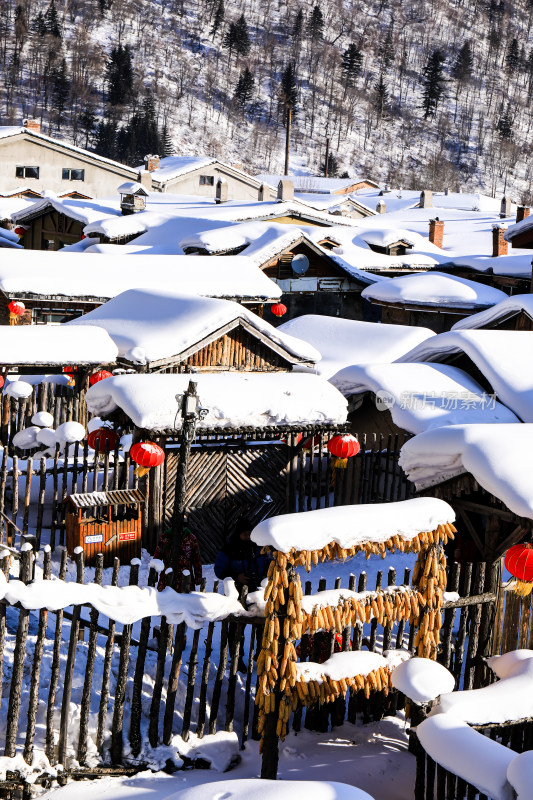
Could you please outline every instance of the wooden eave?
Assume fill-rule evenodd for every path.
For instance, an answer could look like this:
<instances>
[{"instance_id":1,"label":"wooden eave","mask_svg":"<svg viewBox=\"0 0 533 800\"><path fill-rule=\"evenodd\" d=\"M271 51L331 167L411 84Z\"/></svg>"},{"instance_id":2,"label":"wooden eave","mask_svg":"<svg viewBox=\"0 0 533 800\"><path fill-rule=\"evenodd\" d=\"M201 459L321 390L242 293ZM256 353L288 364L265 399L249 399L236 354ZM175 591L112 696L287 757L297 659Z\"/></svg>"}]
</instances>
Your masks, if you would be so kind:
<instances>
[{"instance_id":1,"label":"wooden eave","mask_svg":"<svg viewBox=\"0 0 533 800\"><path fill-rule=\"evenodd\" d=\"M491 307L487 305L479 307L475 309L466 309L463 307L457 307L447 306L445 307L430 305L406 303L398 303L387 301L377 300L372 298L368 298L372 304L407 311L423 311L438 314L447 314L469 316Z\"/></svg>"},{"instance_id":2,"label":"wooden eave","mask_svg":"<svg viewBox=\"0 0 533 800\"><path fill-rule=\"evenodd\" d=\"M532 227L512 237L510 242L512 249L529 249L533 248L533 227Z\"/></svg>"},{"instance_id":3,"label":"wooden eave","mask_svg":"<svg viewBox=\"0 0 533 800\"><path fill-rule=\"evenodd\" d=\"M146 367L150 370L178 365L200 350L236 328L241 327L250 335L262 343L291 365L315 366L315 362L299 358L282 347L256 328L243 317L237 317L209 334L180 353L170 357L147 362ZM120 357L116 362L131 367L140 366Z\"/></svg>"},{"instance_id":4,"label":"wooden eave","mask_svg":"<svg viewBox=\"0 0 533 800\"><path fill-rule=\"evenodd\" d=\"M304 448L305 438L323 431L344 433L350 431L350 423L307 423L297 422L293 424L269 425L260 427L242 426L237 428L227 427L197 428L194 443L201 445L206 444L213 445L224 444L224 439L231 437L232 441L228 444L238 447L242 446L242 441L232 438L239 435L244 438L251 436L261 439L278 439L280 434L289 433L302 433L302 437L297 446L299 450ZM181 428L163 429L143 429L133 426L139 432L142 438L148 438L158 436L167 436L171 437L179 435L181 443ZM216 440L211 439L212 435L223 438Z\"/></svg>"}]
</instances>

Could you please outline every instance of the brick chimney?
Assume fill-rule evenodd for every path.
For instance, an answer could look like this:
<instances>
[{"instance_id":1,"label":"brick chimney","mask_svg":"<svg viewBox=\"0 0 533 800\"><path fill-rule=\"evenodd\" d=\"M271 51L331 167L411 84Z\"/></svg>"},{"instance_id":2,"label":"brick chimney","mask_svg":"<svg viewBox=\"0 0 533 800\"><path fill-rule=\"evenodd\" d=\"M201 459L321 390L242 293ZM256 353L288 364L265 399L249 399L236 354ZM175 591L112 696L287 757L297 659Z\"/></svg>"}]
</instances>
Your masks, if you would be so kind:
<instances>
[{"instance_id":1,"label":"brick chimney","mask_svg":"<svg viewBox=\"0 0 533 800\"><path fill-rule=\"evenodd\" d=\"M437 247L442 248L443 244L444 222L437 218L429 220L429 241Z\"/></svg>"},{"instance_id":2,"label":"brick chimney","mask_svg":"<svg viewBox=\"0 0 533 800\"><path fill-rule=\"evenodd\" d=\"M41 125L40 121L33 119L24 119L23 122L23 126L28 130L36 133L40 133L41 129Z\"/></svg>"},{"instance_id":3,"label":"brick chimney","mask_svg":"<svg viewBox=\"0 0 533 800\"><path fill-rule=\"evenodd\" d=\"M530 216L530 208L528 207L522 206L518 206L517 208L516 219L516 223L520 222L524 219Z\"/></svg>"},{"instance_id":4,"label":"brick chimney","mask_svg":"<svg viewBox=\"0 0 533 800\"><path fill-rule=\"evenodd\" d=\"M279 181L278 186L277 195L277 199L283 202L290 201L294 200L294 185L292 181L285 179Z\"/></svg>"},{"instance_id":5,"label":"brick chimney","mask_svg":"<svg viewBox=\"0 0 533 800\"><path fill-rule=\"evenodd\" d=\"M504 234L507 229L498 225L494 225L492 229L492 256L495 257L507 255L508 251L508 242L503 238Z\"/></svg>"},{"instance_id":6,"label":"brick chimney","mask_svg":"<svg viewBox=\"0 0 533 800\"><path fill-rule=\"evenodd\" d=\"M160 167L160 157L157 155L146 155L144 158L145 170L152 172Z\"/></svg>"}]
</instances>

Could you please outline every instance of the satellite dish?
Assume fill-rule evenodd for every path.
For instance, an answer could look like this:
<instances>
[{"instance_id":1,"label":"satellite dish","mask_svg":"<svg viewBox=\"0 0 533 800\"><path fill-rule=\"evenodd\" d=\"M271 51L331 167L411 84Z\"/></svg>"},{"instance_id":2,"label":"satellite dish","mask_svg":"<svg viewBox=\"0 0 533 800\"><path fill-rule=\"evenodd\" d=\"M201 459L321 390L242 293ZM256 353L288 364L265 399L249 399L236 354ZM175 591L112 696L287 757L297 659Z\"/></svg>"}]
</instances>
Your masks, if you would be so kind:
<instances>
[{"instance_id":1,"label":"satellite dish","mask_svg":"<svg viewBox=\"0 0 533 800\"><path fill-rule=\"evenodd\" d=\"M296 254L292 260L291 265L293 272L297 275L304 275L308 271L309 267L309 260L307 256L303 254Z\"/></svg>"}]
</instances>

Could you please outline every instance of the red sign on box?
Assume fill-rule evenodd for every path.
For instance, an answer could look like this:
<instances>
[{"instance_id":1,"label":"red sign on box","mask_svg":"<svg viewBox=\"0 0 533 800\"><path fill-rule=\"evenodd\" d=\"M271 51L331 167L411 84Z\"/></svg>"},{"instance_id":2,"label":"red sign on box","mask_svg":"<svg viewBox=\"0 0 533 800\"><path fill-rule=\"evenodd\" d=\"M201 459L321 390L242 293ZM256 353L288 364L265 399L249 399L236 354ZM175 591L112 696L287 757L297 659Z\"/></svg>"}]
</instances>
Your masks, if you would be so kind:
<instances>
[{"instance_id":1,"label":"red sign on box","mask_svg":"<svg viewBox=\"0 0 533 800\"><path fill-rule=\"evenodd\" d=\"M118 533L118 540L121 541L131 541L136 539L136 533L137 532L134 531L130 532Z\"/></svg>"}]
</instances>

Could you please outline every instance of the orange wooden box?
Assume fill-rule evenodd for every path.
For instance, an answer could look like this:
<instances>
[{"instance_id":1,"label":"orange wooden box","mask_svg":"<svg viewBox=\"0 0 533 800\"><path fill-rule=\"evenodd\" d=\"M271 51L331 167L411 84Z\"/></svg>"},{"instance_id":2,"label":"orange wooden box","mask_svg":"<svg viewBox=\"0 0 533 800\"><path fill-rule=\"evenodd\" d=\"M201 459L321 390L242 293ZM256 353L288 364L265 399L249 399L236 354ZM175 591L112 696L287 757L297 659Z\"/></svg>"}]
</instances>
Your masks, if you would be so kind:
<instances>
[{"instance_id":1,"label":"orange wooden box","mask_svg":"<svg viewBox=\"0 0 533 800\"><path fill-rule=\"evenodd\" d=\"M129 564L131 559L141 557L142 514L143 494L138 490L112 490L100 492L73 494L67 498L68 506L66 518L66 540L68 555L73 556L76 547L82 547L85 554L85 564L89 566L94 565L97 553L104 553L104 567L112 566L115 556L119 558L122 564Z\"/></svg>"}]
</instances>

